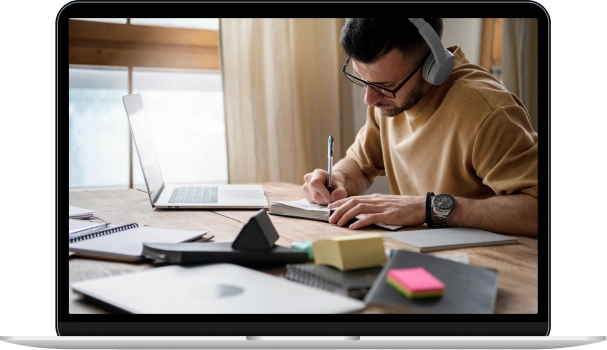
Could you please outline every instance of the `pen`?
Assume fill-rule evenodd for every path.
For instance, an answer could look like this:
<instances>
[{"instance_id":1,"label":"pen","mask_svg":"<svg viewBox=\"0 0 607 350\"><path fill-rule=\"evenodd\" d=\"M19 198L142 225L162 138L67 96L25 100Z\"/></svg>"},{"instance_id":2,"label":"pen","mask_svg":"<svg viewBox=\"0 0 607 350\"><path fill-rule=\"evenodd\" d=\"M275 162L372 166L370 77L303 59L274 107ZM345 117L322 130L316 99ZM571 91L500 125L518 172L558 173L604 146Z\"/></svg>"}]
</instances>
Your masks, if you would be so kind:
<instances>
[{"instance_id":1,"label":"pen","mask_svg":"<svg viewBox=\"0 0 607 350\"><path fill-rule=\"evenodd\" d=\"M90 234L104 229L108 227L110 223L102 223L90 226L79 229L73 230L69 232L69 239L71 240L87 234Z\"/></svg>"},{"instance_id":2,"label":"pen","mask_svg":"<svg viewBox=\"0 0 607 350\"><path fill-rule=\"evenodd\" d=\"M331 185L332 183L332 177L333 157L333 138L331 134L328 139L328 175L327 186L326 186L329 192L330 194L333 190Z\"/></svg>"}]
</instances>

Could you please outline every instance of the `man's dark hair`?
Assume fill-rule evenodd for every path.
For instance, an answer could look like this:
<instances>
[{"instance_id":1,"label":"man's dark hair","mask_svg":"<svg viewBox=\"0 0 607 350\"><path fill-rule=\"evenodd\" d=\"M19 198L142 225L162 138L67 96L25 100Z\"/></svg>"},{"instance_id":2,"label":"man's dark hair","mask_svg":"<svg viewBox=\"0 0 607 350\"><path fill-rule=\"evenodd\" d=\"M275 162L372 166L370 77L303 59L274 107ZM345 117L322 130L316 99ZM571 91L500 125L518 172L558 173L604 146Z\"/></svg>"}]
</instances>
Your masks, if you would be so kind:
<instances>
[{"instance_id":1,"label":"man's dark hair","mask_svg":"<svg viewBox=\"0 0 607 350\"><path fill-rule=\"evenodd\" d=\"M398 49L404 54L422 55L427 52L429 48L422 36L419 33L416 27L405 18L397 20L384 18L347 18L341 33L340 42L347 55L360 62L365 63L372 63L381 58L386 54L394 49ZM443 22L442 18L424 18L432 27L437 33L442 38Z\"/></svg>"}]
</instances>

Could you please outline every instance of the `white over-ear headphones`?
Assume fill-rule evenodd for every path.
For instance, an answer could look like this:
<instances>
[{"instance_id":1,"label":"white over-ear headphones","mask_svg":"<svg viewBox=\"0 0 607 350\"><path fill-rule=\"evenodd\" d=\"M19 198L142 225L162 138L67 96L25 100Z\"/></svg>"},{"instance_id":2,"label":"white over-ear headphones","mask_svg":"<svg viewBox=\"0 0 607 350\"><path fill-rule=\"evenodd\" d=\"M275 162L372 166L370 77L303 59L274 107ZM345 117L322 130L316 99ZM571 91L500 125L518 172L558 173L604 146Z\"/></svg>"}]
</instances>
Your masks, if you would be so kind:
<instances>
[{"instance_id":1,"label":"white over-ear headphones","mask_svg":"<svg viewBox=\"0 0 607 350\"><path fill-rule=\"evenodd\" d=\"M435 31L423 18L408 18L409 21L416 26L420 34L424 39L430 48L432 53L426 60L423 67L422 72L423 79L429 83L434 85L438 85L444 82L450 74L454 66L454 55L446 49Z\"/></svg>"}]
</instances>

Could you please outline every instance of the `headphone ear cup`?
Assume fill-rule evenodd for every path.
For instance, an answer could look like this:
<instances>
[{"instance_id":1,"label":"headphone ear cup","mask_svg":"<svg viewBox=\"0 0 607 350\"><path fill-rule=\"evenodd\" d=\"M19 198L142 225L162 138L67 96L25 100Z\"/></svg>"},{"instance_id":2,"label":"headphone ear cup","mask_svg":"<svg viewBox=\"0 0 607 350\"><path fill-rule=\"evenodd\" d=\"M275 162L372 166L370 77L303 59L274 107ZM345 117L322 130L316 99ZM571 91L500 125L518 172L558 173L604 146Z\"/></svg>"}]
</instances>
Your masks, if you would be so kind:
<instances>
[{"instance_id":1,"label":"headphone ear cup","mask_svg":"<svg viewBox=\"0 0 607 350\"><path fill-rule=\"evenodd\" d=\"M445 49L445 53L447 57L443 63L439 65L434 59L434 55L430 55L427 59L424 65L422 73L424 80L431 84L435 85L439 85L443 83L449 76L454 66L454 57L452 53L446 50Z\"/></svg>"},{"instance_id":2,"label":"headphone ear cup","mask_svg":"<svg viewBox=\"0 0 607 350\"><path fill-rule=\"evenodd\" d=\"M434 65L435 61L434 57L431 53L426 59L426 60L422 68L422 76L425 81L431 84L436 85L434 82L434 76L432 76L432 68Z\"/></svg>"}]
</instances>

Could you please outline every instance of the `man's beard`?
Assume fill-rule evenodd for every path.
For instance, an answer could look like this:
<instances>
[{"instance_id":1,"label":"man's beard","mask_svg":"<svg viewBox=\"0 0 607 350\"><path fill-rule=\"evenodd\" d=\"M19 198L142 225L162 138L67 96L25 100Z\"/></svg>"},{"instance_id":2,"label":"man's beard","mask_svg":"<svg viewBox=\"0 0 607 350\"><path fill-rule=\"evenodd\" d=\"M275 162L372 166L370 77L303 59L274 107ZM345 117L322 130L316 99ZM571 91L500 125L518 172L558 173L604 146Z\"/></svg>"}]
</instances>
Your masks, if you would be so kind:
<instances>
[{"instance_id":1,"label":"man's beard","mask_svg":"<svg viewBox=\"0 0 607 350\"><path fill-rule=\"evenodd\" d=\"M423 90L424 81L420 75L413 89L409 93L407 97L403 106L392 106L392 108L388 110L384 110L380 109L382 116L393 117L411 108L423 97L425 93ZM391 105L384 105L380 103L373 106L380 107L388 107Z\"/></svg>"}]
</instances>

